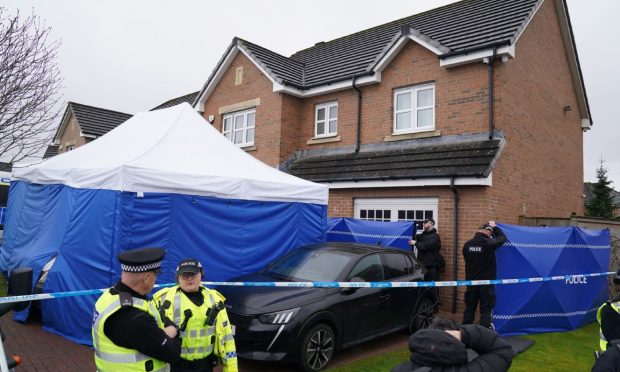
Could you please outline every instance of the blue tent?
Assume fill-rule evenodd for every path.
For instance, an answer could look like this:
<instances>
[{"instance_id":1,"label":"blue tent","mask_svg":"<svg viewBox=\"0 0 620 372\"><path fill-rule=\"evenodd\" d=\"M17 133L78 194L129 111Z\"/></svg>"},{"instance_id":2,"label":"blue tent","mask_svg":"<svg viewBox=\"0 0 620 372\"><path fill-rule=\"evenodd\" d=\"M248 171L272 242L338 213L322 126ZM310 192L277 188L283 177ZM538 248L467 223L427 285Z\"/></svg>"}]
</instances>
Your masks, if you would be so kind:
<instances>
[{"instance_id":1,"label":"blue tent","mask_svg":"<svg viewBox=\"0 0 620 372\"><path fill-rule=\"evenodd\" d=\"M44 265L56 257L45 283L44 292L59 292L110 287L118 280L121 271L115 256L121 251L149 246L163 246L167 252L159 283L173 282L176 264L183 258L194 257L203 262L206 280L226 280L236 275L256 271L273 259L301 245L325 240L327 188L283 173L262 163L235 146L206 122L188 104L168 109L139 114L99 139L70 152L59 155L38 164L14 168L14 180L11 185L4 241L0 257L0 270L9 271L22 266L32 266L36 277ZM41 301L44 328L79 343L91 344L90 330L93 306L97 296L84 296ZM16 314L16 319L25 320L27 312Z\"/></svg>"},{"instance_id":2,"label":"blue tent","mask_svg":"<svg viewBox=\"0 0 620 372\"><path fill-rule=\"evenodd\" d=\"M569 279L502 285L496 286L497 303L493 315L493 321L496 328L502 335L509 335L573 330L595 320L596 309L608 298L607 276L585 277L579 275L606 272L609 267L610 243L609 230L590 230L574 227L527 227L507 225L500 225L507 236L507 242L496 251L498 272L498 278L503 279L548 277L570 275Z\"/></svg>"}]
</instances>

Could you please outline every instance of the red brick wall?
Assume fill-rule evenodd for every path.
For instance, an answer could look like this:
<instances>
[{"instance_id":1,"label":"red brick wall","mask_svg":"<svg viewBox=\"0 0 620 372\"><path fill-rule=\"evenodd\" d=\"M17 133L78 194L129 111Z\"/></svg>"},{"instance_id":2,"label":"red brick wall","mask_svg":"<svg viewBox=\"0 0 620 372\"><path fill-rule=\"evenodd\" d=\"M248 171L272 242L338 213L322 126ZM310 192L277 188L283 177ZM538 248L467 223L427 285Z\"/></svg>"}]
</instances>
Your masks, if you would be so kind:
<instances>
[{"instance_id":1,"label":"red brick wall","mask_svg":"<svg viewBox=\"0 0 620 372\"><path fill-rule=\"evenodd\" d=\"M204 108L204 117L215 115L214 127L221 132L223 115L218 114L219 108L258 98L260 98L260 105L256 107L255 150L249 152L260 160L272 166L277 166L281 163L280 154L280 141L281 135L291 136L290 130L282 133L282 122L296 121L294 115L291 117L290 105L283 120L282 102L283 98L281 94L273 93L272 88L272 83L243 53L238 53L207 101ZM235 75L237 67L243 67L242 85L235 85ZM290 97L286 97L287 102L292 101Z\"/></svg>"},{"instance_id":2,"label":"red brick wall","mask_svg":"<svg viewBox=\"0 0 620 372\"><path fill-rule=\"evenodd\" d=\"M494 204L494 214L504 222L517 223L518 215L537 216L570 217L571 212L583 215L583 134L580 127L580 117L567 59L553 2L544 2L538 12L516 44L516 58L505 63L498 63L496 70L496 126L506 132L507 144L493 174L493 186L490 191L490 203ZM572 111L564 112L565 105L571 106Z\"/></svg>"}]
</instances>

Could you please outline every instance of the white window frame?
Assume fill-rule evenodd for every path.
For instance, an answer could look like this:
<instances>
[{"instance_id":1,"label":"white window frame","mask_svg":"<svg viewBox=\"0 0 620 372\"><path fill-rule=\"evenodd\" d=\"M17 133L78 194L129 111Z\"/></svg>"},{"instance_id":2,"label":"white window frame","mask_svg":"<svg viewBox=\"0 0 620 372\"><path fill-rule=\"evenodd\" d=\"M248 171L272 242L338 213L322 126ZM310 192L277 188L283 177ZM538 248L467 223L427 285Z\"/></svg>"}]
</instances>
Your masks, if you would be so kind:
<instances>
[{"instance_id":1,"label":"white window frame","mask_svg":"<svg viewBox=\"0 0 620 372\"><path fill-rule=\"evenodd\" d=\"M435 83L430 84L426 84L409 87L395 90L393 97L393 134L400 134L430 131L435 130ZM418 111L432 109L432 125L423 127L417 127L418 119ZM417 93L424 90L432 90L432 104L428 106L418 106L417 101ZM397 114L405 113L410 112L411 121L409 128L397 129ZM397 99L399 95L410 93L411 96L410 109L397 110Z\"/></svg>"},{"instance_id":2,"label":"white window frame","mask_svg":"<svg viewBox=\"0 0 620 372\"><path fill-rule=\"evenodd\" d=\"M256 128L256 108L246 110L229 113L224 115L222 121L222 134L233 143L240 147L253 146L256 133L255 126ZM236 132L242 132L242 142L236 143L234 142ZM235 129L235 122L239 118L243 119L242 128ZM252 126L248 126L248 116L254 115L254 122ZM254 135L251 141L248 140L248 134L249 130L252 130ZM230 119L230 127L226 129L226 121Z\"/></svg>"},{"instance_id":3,"label":"white window frame","mask_svg":"<svg viewBox=\"0 0 620 372\"><path fill-rule=\"evenodd\" d=\"M338 127L338 102L330 102L321 104L315 106L315 114L314 137L316 138L333 137L337 135ZM330 119L329 115L332 108L336 108L336 119ZM318 120L318 113L321 109L325 110L324 120ZM323 123L324 127L324 133L319 135L318 130L319 123ZM330 123L335 121L336 125L334 133L330 131Z\"/></svg>"},{"instance_id":4,"label":"white window frame","mask_svg":"<svg viewBox=\"0 0 620 372\"><path fill-rule=\"evenodd\" d=\"M354 217L361 220L361 211L364 210L382 210L380 211L390 210L390 222L399 221L398 214L398 210L432 211L432 217L436 222L435 226L437 229L440 224L438 217L438 198L429 198L358 198L354 200ZM420 218L414 218L414 220L420 224L423 219L428 218L425 215ZM420 233L422 230L419 225L417 232ZM388 221L384 219L379 219L382 221ZM405 218L404 220L410 220Z\"/></svg>"}]
</instances>

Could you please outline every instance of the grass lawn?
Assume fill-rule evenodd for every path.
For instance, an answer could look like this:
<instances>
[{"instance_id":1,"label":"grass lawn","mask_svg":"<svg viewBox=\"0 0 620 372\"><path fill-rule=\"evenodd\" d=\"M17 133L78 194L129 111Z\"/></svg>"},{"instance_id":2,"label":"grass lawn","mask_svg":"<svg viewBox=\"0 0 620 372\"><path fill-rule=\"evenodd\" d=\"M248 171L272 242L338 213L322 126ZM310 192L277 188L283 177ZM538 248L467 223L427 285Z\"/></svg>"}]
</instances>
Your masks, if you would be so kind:
<instances>
[{"instance_id":1,"label":"grass lawn","mask_svg":"<svg viewBox=\"0 0 620 372\"><path fill-rule=\"evenodd\" d=\"M524 337L536 341L530 348L513 359L510 371L538 371L590 371L594 363L593 351L598 348L598 324L594 322L575 331L529 335ZM408 360L410 354L408 350L403 349L351 363L347 365L327 369L327 371L334 372L373 371L388 371L398 364Z\"/></svg>"}]
</instances>

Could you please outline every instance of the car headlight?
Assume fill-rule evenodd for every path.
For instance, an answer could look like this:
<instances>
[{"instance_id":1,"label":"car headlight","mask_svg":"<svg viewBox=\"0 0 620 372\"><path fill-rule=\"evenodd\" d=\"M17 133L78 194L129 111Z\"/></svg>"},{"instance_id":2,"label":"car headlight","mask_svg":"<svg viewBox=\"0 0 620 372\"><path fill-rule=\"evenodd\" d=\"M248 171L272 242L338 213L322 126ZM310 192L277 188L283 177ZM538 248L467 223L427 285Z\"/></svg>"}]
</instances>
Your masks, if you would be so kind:
<instances>
[{"instance_id":1,"label":"car headlight","mask_svg":"<svg viewBox=\"0 0 620 372\"><path fill-rule=\"evenodd\" d=\"M299 311L300 307L271 313L263 314L258 317L259 321L266 324L286 324L290 322Z\"/></svg>"}]
</instances>

